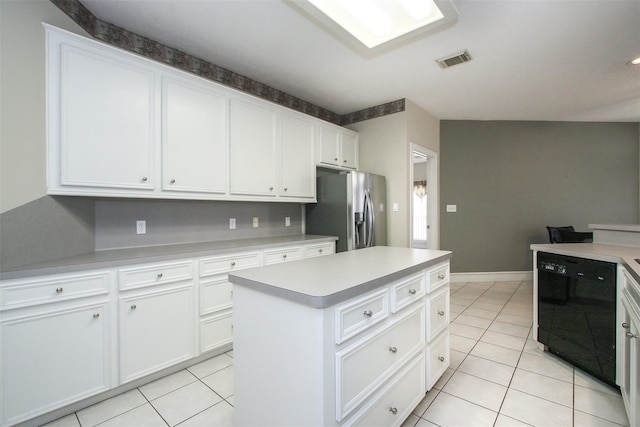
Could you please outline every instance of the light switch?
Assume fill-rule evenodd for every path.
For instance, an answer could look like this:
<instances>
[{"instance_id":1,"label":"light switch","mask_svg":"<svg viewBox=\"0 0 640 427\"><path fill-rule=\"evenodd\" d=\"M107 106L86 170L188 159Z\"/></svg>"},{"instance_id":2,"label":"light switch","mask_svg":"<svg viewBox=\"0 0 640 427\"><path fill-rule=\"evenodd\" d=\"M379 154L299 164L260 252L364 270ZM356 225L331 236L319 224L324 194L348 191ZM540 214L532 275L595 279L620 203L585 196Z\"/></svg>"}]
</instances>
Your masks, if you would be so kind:
<instances>
[{"instance_id":1,"label":"light switch","mask_svg":"<svg viewBox=\"0 0 640 427\"><path fill-rule=\"evenodd\" d=\"M393 203L392 205L392 209L394 212L398 212L399 211L399 207L398 203Z\"/></svg>"}]
</instances>

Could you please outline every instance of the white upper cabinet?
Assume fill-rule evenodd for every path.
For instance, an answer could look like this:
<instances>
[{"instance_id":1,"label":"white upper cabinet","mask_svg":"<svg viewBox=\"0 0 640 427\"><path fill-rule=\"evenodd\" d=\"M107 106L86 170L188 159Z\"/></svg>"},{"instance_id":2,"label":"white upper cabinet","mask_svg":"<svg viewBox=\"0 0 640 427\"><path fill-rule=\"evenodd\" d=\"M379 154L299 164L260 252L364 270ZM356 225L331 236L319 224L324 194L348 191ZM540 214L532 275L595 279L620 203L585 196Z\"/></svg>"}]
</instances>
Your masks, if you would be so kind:
<instances>
[{"instance_id":1,"label":"white upper cabinet","mask_svg":"<svg viewBox=\"0 0 640 427\"><path fill-rule=\"evenodd\" d=\"M280 117L280 177L279 194L284 197L293 197L315 199L315 174L314 151L316 135L316 127L312 121L308 120L301 115L286 114L282 113Z\"/></svg>"},{"instance_id":2,"label":"white upper cabinet","mask_svg":"<svg viewBox=\"0 0 640 427\"><path fill-rule=\"evenodd\" d=\"M357 133L280 106L100 42L43 24L46 30L47 50L47 194L58 195L213 200L315 202L315 164L343 169L357 169Z\"/></svg>"},{"instance_id":3,"label":"white upper cabinet","mask_svg":"<svg viewBox=\"0 0 640 427\"><path fill-rule=\"evenodd\" d=\"M237 195L276 196L277 192L276 172L277 128L277 114L274 110L248 100L232 99L230 105L230 194Z\"/></svg>"},{"instance_id":4,"label":"white upper cabinet","mask_svg":"<svg viewBox=\"0 0 640 427\"><path fill-rule=\"evenodd\" d=\"M222 93L214 89L213 85L208 83L170 77L164 77L162 84L162 156L163 160L162 189L166 191L181 191L225 194L227 190L227 117L227 97Z\"/></svg>"},{"instance_id":5,"label":"white upper cabinet","mask_svg":"<svg viewBox=\"0 0 640 427\"><path fill-rule=\"evenodd\" d=\"M62 44L60 48L58 81L59 97L55 98L60 102L50 107L59 108L59 151L48 153L59 157L60 167L59 184L67 186L98 187L153 190L154 184L154 160L153 156L155 116L155 77L153 72L104 52L98 53L88 47Z\"/></svg>"},{"instance_id":6,"label":"white upper cabinet","mask_svg":"<svg viewBox=\"0 0 640 427\"><path fill-rule=\"evenodd\" d=\"M325 166L348 169L357 169L358 165L358 134L354 132L335 126L324 125L320 127L320 136L317 148L317 163L321 166Z\"/></svg>"}]
</instances>

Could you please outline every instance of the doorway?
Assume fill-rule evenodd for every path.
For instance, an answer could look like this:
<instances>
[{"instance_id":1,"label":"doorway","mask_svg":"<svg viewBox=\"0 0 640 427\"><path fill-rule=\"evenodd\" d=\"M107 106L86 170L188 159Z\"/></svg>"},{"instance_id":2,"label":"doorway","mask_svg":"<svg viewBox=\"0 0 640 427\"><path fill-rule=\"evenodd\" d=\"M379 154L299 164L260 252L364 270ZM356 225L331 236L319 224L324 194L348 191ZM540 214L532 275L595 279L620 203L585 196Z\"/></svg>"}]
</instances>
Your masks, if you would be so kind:
<instances>
[{"instance_id":1,"label":"doorway","mask_svg":"<svg viewBox=\"0 0 640 427\"><path fill-rule=\"evenodd\" d=\"M432 249L438 249L439 245L438 222L438 213L437 209L438 203L437 191L438 187L437 158L436 153L423 147L411 143L410 192L409 200L411 204L410 227L410 235L409 239L413 248Z\"/></svg>"}]
</instances>

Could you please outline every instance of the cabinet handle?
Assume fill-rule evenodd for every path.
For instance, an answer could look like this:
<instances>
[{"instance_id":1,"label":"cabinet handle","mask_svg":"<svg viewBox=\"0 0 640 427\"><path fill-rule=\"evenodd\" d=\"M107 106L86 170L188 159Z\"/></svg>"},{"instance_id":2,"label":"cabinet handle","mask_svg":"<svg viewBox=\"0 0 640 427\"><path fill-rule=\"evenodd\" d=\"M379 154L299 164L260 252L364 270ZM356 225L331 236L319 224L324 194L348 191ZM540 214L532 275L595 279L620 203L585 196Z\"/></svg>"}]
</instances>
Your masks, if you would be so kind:
<instances>
[{"instance_id":1,"label":"cabinet handle","mask_svg":"<svg viewBox=\"0 0 640 427\"><path fill-rule=\"evenodd\" d=\"M438 279L442 280L445 279L446 276L443 274L439 274L438 277Z\"/></svg>"},{"instance_id":2,"label":"cabinet handle","mask_svg":"<svg viewBox=\"0 0 640 427\"><path fill-rule=\"evenodd\" d=\"M371 310L365 310L363 313L364 316L371 317L373 313Z\"/></svg>"},{"instance_id":3,"label":"cabinet handle","mask_svg":"<svg viewBox=\"0 0 640 427\"><path fill-rule=\"evenodd\" d=\"M287 258L287 254L283 254L282 258L283 256L283 259L285 259Z\"/></svg>"},{"instance_id":4,"label":"cabinet handle","mask_svg":"<svg viewBox=\"0 0 640 427\"><path fill-rule=\"evenodd\" d=\"M273 187L269 187L269 190L272 191L273 191Z\"/></svg>"},{"instance_id":5,"label":"cabinet handle","mask_svg":"<svg viewBox=\"0 0 640 427\"><path fill-rule=\"evenodd\" d=\"M61 287L57 288L56 287L56 292L57 294L61 294L63 292L63 288Z\"/></svg>"},{"instance_id":6,"label":"cabinet handle","mask_svg":"<svg viewBox=\"0 0 640 427\"><path fill-rule=\"evenodd\" d=\"M319 249L319 253L322 253L323 251L323 249Z\"/></svg>"},{"instance_id":7,"label":"cabinet handle","mask_svg":"<svg viewBox=\"0 0 640 427\"><path fill-rule=\"evenodd\" d=\"M438 310L437 314L441 316L444 316L445 314L445 312L441 310Z\"/></svg>"},{"instance_id":8,"label":"cabinet handle","mask_svg":"<svg viewBox=\"0 0 640 427\"><path fill-rule=\"evenodd\" d=\"M387 349L392 353L397 353L397 348L393 346L391 346Z\"/></svg>"},{"instance_id":9,"label":"cabinet handle","mask_svg":"<svg viewBox=\"0 0 640 427\"><path fill-rule=\"evenodd\" d=\"M144 176L146 177L142 177L142 181L144 182L147 182L148 181L148 177Z\"/></svg>"},{"instance_id":10,"label":"cabinet handle","mask_svg":"<svg viewBox=\"0 0 640 427\"><path fill-rule=\"evenodd\" d=\"M157 279L158 277L159 279L163 277L163 273L158 273L157 275Z\"/></svg>"},{"instance_id":11,"label":"cabinet handle","mask_svg":"<svg viewBox=\"0 0 640 427\"><path fill-rule=\"evenodd\" d=\"M622 327L625 329L629 329L630 327L629 323L624 322L623 324L622 322Z\"/></svg>"},{"instance_id":12,"label":"cabinet handle","mask_svg":"<svg viewBox=\"0 0 640 427\"><path fill-rule=\"evenodd\" d=\"M392 414L396 415L398 411L396 407L390 407L389 410L389 412L393 413Z\"/></svg>"},{"instance_id":13,"label":"cabinet handle","mask_svg":"<svg viewBox=\"0 0 640 427\"><path fill-rule=\"evenodd\" d=\"M626 331L625 336L631 339L636 338L638 338L638 334L634 334L631 332L627 332Z\"/></svg>"},{"instance_id":14,"label":"cabinet handle","mask_svg":"<svg viewBox=\"0 0 640 427\"><path fill-rule=\"evenodd\" d=\"M410 289L409 292L411 295L414 295L418 292L414 289Z\"/></svg>"},{"instance_id":15,"label":"cabinet handle","mask_svg":"<svg viewBox=\"0 0 640 427\"><path fill-rule=\"evenodd\" d=\"M132 309L130 310L134 310L138 307L137 306L136 304L132 304L130 308Z\"/></svg>"},{"instance_id":16,"label":"cabinet handle","mask_svg":"<svg viewBox=\"0 0 640 427\"><path fill-rule=\"evenodd\" d=\"M93 319L94 318L96 319L100 317L100 313L94 313L93 315Z\"/></svg>"},{"instance_id":17,"label":"cabinet handle","mask_svg":"<svg viewBox=\"0 0 640 427\"><path fill-rule=\"evenodd\" d=\"M338 159L339 158L334 158L334 162L335 160L337 163Z\"/></svg>"},{"instance_id":18,"label":"cabinet handle","mask_svg":"<svg viewBox=\"0 0 640 427\"><path fill-rule=\"evenodd\" d=\"M342 161L344 162L342 163L345 163L346 165L347 161L346 159Z\"/></svg>"},{"instance_id":19,"label":"cabinet handle","mask_svg":"<svg viewBox=\"0 0 640 427\"><path fill-rule=\"evenodd\" d=\"M234 261L232 262L231 263L231 267L234 267L236 264L236 262Z\"/></svg>"},{"instance_id":20,"label":"cabinet handle","mask_svg":"<svg viewBox=\"0 0 640 427\"><path fill-rule=\"evenodd\" d=\"M287 192L288 190L287 186L286 188L285 186L284 191Z\"/></svg>"},{"instance_id":21,"label":"cabinet handle","mask_svg":"<svg viewBox=\"0 0 640 427\"><path fill-rule=\"evenodd\" d=\"M170 182L171 184L175 184L176 180L175 179L171 179Z\"/></svg>"}]
</instances>

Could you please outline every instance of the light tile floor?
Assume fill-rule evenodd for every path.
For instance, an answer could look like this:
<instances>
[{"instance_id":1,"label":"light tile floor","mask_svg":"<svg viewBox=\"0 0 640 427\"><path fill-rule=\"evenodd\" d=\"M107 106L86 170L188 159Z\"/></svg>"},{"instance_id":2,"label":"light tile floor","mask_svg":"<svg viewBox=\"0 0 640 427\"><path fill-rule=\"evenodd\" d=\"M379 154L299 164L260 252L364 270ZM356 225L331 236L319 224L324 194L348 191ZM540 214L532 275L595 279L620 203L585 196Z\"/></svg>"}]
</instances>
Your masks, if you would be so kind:
<instances>
[{"instance_id":1,"label":"light tile floor","mask_svg":"<svg viewBox=\"0 0 640 427\"><path fill-rule=\"evenodd\" d=\"M491 283L451 283L451 366L404 423L402 427L457 426L531 426L548 427L629 426L619 392L558 358L540 350L532 337L532 283L495 282ZM47 427L125 426L130 427L163 426L232 426L233 408L233 352L228 352L161 379L84 409L48 424Z\"/></svg>"}]
</instances>

